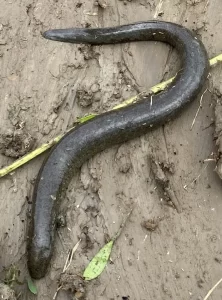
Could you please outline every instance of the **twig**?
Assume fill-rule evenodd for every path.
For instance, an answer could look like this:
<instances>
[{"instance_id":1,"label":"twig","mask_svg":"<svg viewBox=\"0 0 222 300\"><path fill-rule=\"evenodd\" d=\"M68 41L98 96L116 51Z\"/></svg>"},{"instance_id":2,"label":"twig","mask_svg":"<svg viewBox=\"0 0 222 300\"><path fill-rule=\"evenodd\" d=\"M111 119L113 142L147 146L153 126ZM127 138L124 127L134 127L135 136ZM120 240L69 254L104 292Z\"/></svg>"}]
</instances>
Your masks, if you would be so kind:
<instances>
[{"instance_id":1,"label":"twig","mask_svg":"<svg viewBox=\"0 0 222 300\"><path fill-rule=\"evenodd\" d=\"M59 142L59 141L65 134L65 133L63 134L58 136L47 143L46 143L42 145L38 148L22 157L17 160L10 165L1 169L0 170L0 177L2 177L10 173L21 166L43 153L49 149L54 145ZM69 129L66 133L70 130L72 129Z\"/></svg>"},{"instance_id":2,"label":"twig","mask_svg":"<svg viewBox=\"0 0 222 300\"><path fill-rule=\"evenodd\" d=\"M75 128L75 126L63 133L63 134L56 137L47 143L44 144L35 150L27 154L21 158L20 158L11 164L1 169L0 170L0 178L12 172L36 157L40 155L49 149L54 145L58 143L61 138L71 130ZM166 87L176 78L174 77L173 77L168 80L164 82L158 84L152 87L147 93L157 94L158 93L166 89ZM126 100L122 103L112 108L112 110L121 108L131 104L139 100L139 94L131 98ZM222 62L222 54L220 54L209 61L211 67L215 67L218 63ZM79 119L78 123L82 123L86 121L91 118L93 118L97 115L88 115L90 116L86 116Z\"/></svg>"},{"instance_id":3,"label":"twig","mask_svg":"<svg viewBox=\"0 0 222 300\"><path fill-rule=\"evenodd\" d=\"M95 12L94 13L92 12L85 12L84 10L83 14L86 15L93 16L97 16L99 14Z\"/></svg>"},{"instance_id":4,"label":"twig","mask_svg":"<svg viewBox=\"0 0 222 300\"><path fill-rule=\"evenodd\" d=\"M222 62L222 54L219 55L215 57L210 60L210 66L213 67L217 64L217 63Z\"/></svg>"},{"instance_id":5,"label":"twig","mask_svg":"<svg viewBox=\"0 0 222 300\"><path fill-rule=\"evenodd\" d=\"M63 270L61 274L65 273L71 264L72 260L74 254L78 248L81 241L81 238L76 244L70 252L69 250L68 256L67 256ZM53 297L53 300L55 300L59 291L62 287L62 285L59 285Z\"/></svg>"},{"instance_id":6,"label":"twig","mask_svg":"<svg viewBox=\"0 0 222 300\"><path fill-rule=\"evenodd\" d=\"M59 291L62 287L62 285L60 285L57 289L53 297L53 300L55 300Z\"/></svg>"},{"instance_id":7,"label":"twig","mask_svg":"<svg viewBox=\"0 0 222 300\"><path fill-rule=\"evenodd\" d=\"M73 248L71 252L69 252L69 253L66 260L62 273L65 273L71 264L72 260L74 254L78 248L81 241L81 239L80 239Z\"/></svg>"},{"instance_id":8,"label":"twig","mask_svg":"<svg viewBox=\"0 0 222 300\"><path fill-rule=\"evenodd\" d=\"M120 235L122 231L126 224L126 223L130 216L134 208L135 207L131 208L130 212L127 214L122 223L123 224L121 224L119 229L115 235L115 236L111 239L115 242Z\"/></svg>"},{"instance_id":9,"label":"twig","mask_svg":"<svg viewBox=\"0 0 222 300\"><path fill-rule=\"evenodd\" d=\"M199 175L190 183L186 185L183 186L184 189L187 190L188 185L192 185L193 183L197 181L202 174L204 170L208 167L209 163L209 161L204 168L201 169L203 170L201 170Z\"/></svg>"},{"instance_id":10,"label":"twig","mask_svg":"<svg viewBox=\"0 0 222 300\"><path fill-rule=\"evenodd\" d=\"M193 126L194 126L195 122L200 110L202 107L203 97L208 90L209 89L206 89L201 96L198 109L197 110L196 114L192 123L191 126L190 130L192 130Z\"/></svg>"},{"instance_id":11,"label":"twig","mask_svg":"<svg viewBox=\"0 0 222 300\"><path fill-rule=\"evenodd\" d=\"M212 288L207 294L203 300L207 300L212 293L218 285L222 282L222 277Z\"/></svg>"},{"instance_id":12,"label":"twig","mask_svg":"<svg viewBox=\"0 0 222 300\"><path fill-rule=\"evenodd\" d=\"M215 162L218 161L214 158L208 158L210 159L205 159L204 162L210 162L211 161Z\"/></svg>"}]
</instances>

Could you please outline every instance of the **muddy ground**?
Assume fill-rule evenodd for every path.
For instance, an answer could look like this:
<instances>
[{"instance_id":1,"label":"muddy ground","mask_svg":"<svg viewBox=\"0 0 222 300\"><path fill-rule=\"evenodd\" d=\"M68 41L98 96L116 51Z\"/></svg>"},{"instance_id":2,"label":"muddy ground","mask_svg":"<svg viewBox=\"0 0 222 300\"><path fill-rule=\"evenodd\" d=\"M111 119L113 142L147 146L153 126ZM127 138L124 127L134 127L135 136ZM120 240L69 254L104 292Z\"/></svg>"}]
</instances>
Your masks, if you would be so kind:
<instances>
[{"instance_id":1,"label":"muddy ground","mask_svg":"<svg viewBox=\"0 0 222 300\"><path fill-rule=\"evenodd\" d=\"M114 147L98 155L83 165L80 172L74 176L60 210L66 218L67 225L58 230L55 253L50 270L45 278L37 282L38 296L32 296L25 285L13 284L19 299L52 299L59 285L58 281L69 251L81 239L80 245L68 270L69 276L61 278L65 289L70 281L76 299L158 300L163 299L202 299L221 277L222 261L221 221L222 207L221 197L222 189L221 181L215 171L215 158L219 157L215 143L222 147L222 142L215 139L215 105L217 104L217 119L216 135L221 136L221 122L220 118L222 83L222 65L212 69L207 86L209 90L203 96L202 106L191 131L191 126L199 106L199 98L179 117L169 124L123 145ZM49 140L70 127L77 118L92 112L103 112L126 99L171 76L177 70L178 58L169 46L157 43L137 43L100 47L92 47L57 43L44 40L40 33L48 28L109 26L153 19L168 20L184 25L197 32L205 44L210 58L222 52L222 15L221 0L130 0L91 1L83 0L17 1L1 0L0 21L0 109L1 113L0 126L2 152L1 167L11 163L17 157ZM27 278L26 253L27 227L30 215L30 204L34 181L45 155L36 159L0 181L0 274L3 281L11 265L21 272L11 272L21 281ZM99 279L82 286L79 277L89 261L105 243L108 236L114 236L126 214L133 208L132 213L112 252L111 261ZM222 299L222 285L210 296L212 300ZM66 295L61 290L56 299L72 299L71 295ZM164 180L168 180L168 188L164 190Z\"/></svg>"}]
</instances>

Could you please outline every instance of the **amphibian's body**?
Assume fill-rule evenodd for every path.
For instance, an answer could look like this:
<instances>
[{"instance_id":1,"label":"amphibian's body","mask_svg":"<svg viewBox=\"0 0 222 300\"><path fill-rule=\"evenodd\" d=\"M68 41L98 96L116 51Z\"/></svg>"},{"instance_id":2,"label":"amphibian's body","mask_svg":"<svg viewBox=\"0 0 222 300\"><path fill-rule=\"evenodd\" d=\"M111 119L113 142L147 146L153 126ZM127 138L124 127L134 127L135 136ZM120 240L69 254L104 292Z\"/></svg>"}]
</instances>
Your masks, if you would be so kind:
<instances>
[{"instance_id":1,"label":"amphibian's body","mask_svg":"<svg viewBox=\"0 0 222 300\"><path fill-rule=\"evenodd\" d=\"M151 21L110 28L84 29L64 29L47 31L42 35L46 38L63 42L90 44L94 45L141 41L159 41L167 43L176 48L181 59L182 66L173 83L167 90L153 97L152 102L150 96L139 102L124 108L103 114L77 127L71 131L53 148L43 164L36 180L33 198L32 220L30 229L28 249L28 266L32 277L40 278L45 276L52 256L55 237L57 210L61 200L61 195L68 186L70 179L86 160L103 150L115 144L122 143L146 133L149 129L161 125L175 117L188 104L196 98L203 87L208 74L209 65L207 56L204 46L193 33L181 26L171 23L155 21Z\"/></svg>"}]
</instances>

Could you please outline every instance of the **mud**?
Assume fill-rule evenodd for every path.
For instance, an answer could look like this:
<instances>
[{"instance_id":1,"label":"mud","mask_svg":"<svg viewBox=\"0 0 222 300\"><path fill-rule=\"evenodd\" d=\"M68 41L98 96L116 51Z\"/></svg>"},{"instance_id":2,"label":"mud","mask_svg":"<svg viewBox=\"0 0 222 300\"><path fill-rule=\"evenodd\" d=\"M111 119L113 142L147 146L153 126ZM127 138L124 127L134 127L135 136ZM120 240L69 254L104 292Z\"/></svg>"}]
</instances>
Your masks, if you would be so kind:
<instances>
[{"instance_id":1,"label":"mud","mask_svg":"<svg viewBox=\"0 0 222 300\"><path fill-rule=\"evenodd\" d=\"M3 155L10 157L17 158L21 157L31 151L33 148L35 140L27 131L22 128L16 128L14 131L9 129L5 132L7 133L3 133L0 138L0 150Z\"/></svg>"},{"instance_id":2,"label":"mud","mask_svg":"<svg viewBox=\"0 0 222 300\"><path fill-rule=\"evenodd\" d=\"M0 291L1 299L4 300L16 300L16 298L14 290L9 287L8 285L1 283L0 284Z\"/></svg>"},{"instance_id":3,"label":"mud","mask_svg":"<svg viewBox=\"0 0 222 300\"><path fill-rule=\"evenodd\" d=\"M203 96L199 113L195 119L200 102L200 97L173 122L128 143L108 149L84 164L79 173L75 174L60 209L66 220L66 226L58 229L55 252L49 272L45 278L35 282L38 290L37 296L32 295L25 284L14 287L18 299L52 300L57 291L57 299L70 299L80 296L84 299L133 300L203 299L207 293L221 277L222 249L221 235L222 191L221 181L215 169L222 152L221 99L222 65L212 69L207 86L209 90ZM1 166L14 162L13 156L22 156L25 144L21 143L19 149L14 141L18 124L25 124L21 139L24 143L27 135L34 138L36 147L65 131L80 117L93 112L100 113L168 78L177 71L178 57L170 47L159 43L143 42L129 44L91 47L58 43L44 40L41 35L42 31L52 28L110 26L152 19L158 19L176 22L196 31L203 41L211 58L222 52L221 34L222 30L221 0L208 1L204 0L149 0L71 1L51 0L46 2L27 0L13 2L9 0L1 2L0 21L0 76L1 102L0 134L3 138L10 130L12 139L2 141L12 155L1 155ZM46 153L2 179L0 185L0 223L0 280L5 279L7 269L14 264L20 271L20 283L27 280L26 255L27 228L30 214L33 184ZM106 242L108 238L114 236L126 215L133 207L133 212L116 242L106 269L98 279L84 283L84 288L78 280L69 287L69 280L63 278L62 286L70 292L59 290L61 274L70 250L81 240L68 271L69 278L79 278L90 260ZM221 300L222 286L218 286L210 299ZM162 175L154 170L150 157L153 157Z\"/></svg>"}]
</instances>

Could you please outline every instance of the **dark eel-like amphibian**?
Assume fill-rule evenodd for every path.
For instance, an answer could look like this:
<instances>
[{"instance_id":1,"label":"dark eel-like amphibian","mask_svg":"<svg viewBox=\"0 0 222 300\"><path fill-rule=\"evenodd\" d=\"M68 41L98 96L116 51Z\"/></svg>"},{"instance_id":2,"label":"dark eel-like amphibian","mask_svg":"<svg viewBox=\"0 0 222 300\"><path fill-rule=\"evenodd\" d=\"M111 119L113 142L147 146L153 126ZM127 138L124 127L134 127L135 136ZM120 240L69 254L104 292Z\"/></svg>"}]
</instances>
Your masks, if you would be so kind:
<instances>
[{"instance_id":1,"label":"dark eel-like amphibian","mask_svg":"<svg viewBox=\"0 0 222 300\"><path fill-rule=\"evenodd\" d=\"M182 61L181 68L174 81L168 89L154 96L151 106L151 97L147 96L144 100L127 107L105 113L78 126L69 132L54 146L40 169L34 188L32 217L28 243L28 266L32 277L38 279L45 276L53 253L53 248L55 239L57 210L61 201L61 196L66 189L71 178L84 162L96 154L111 146L128 141L145 133L150 129L163 124L170 120L175 116L189 103L197 97L204 85L208 74L209 66L207 54L201 41L189 30L179 25L171 23L158 21L149 21L109 28L83 29L66 29L50 30L43 33L44 38L64 42L97 45L121 43L139 41L160 41L171 45L175 47Z\"/></svg>"}]
</instances>

